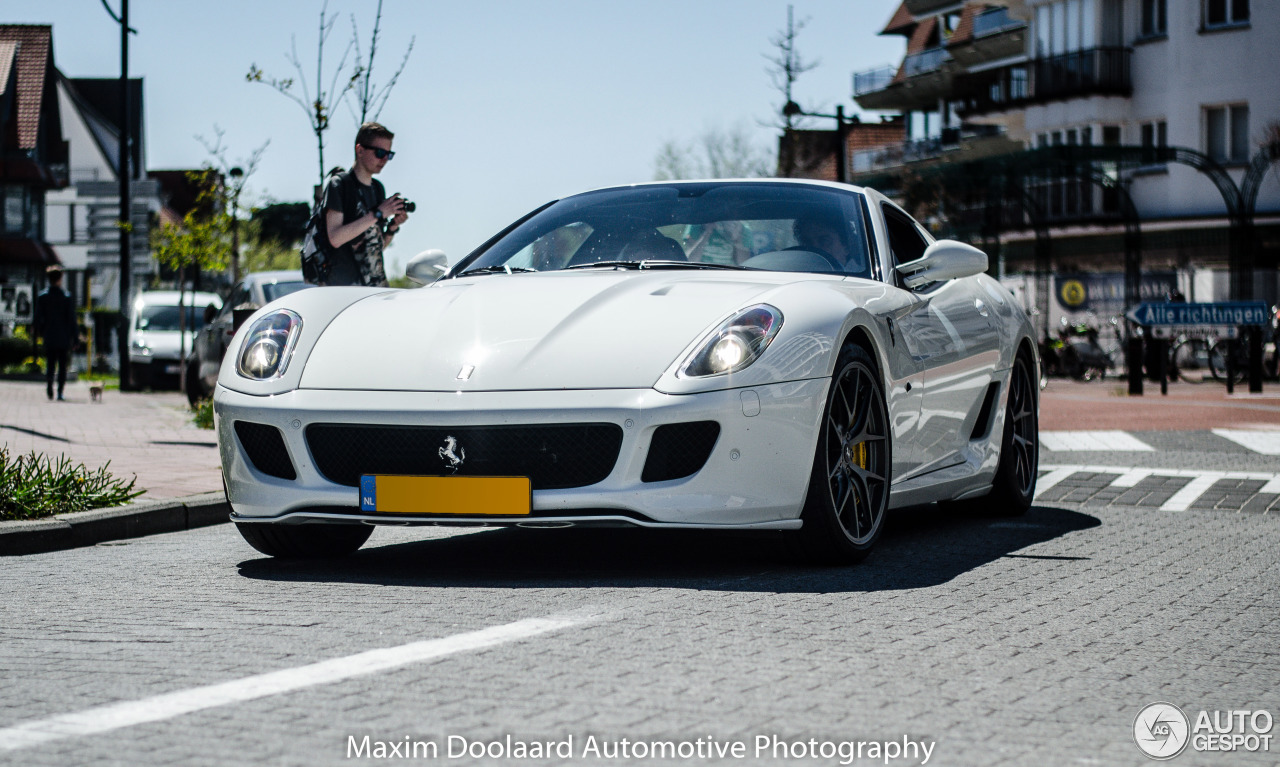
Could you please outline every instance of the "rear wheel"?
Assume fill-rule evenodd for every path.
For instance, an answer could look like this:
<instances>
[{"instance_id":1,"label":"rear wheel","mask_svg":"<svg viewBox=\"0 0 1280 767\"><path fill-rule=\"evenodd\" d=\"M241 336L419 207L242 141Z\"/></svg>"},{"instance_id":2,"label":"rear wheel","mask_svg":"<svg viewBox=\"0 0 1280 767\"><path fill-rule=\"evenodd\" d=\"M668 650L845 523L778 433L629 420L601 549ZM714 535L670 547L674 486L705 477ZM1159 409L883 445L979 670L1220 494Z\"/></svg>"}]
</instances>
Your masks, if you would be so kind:
<instances>
[{"instance_id":1,"label":"rear wheel","mask_svg":"<svg viewBox=\"0 0 1280 767\"><path fill-rule=\"evenodd\" d=\"M334 558L348 555L359 549L369 538L374 528L368 525L326 524L281 525L258 523L237 523L236 527L247 542L255 549L264 554L278 558L301 559Z\"/></svg>"},{"instance_id":2,"label":"rear wheel","mask_svg":"<svg viewBox=\"0 0 1280 767\"><path fill-rule=\"evenodd\" d=\"M882 387L872 356L860 346L848 345L841 352L825 406L808 492L801 517L803 525L796 538L806 560L824 564L853 564L865 558L881 533L888 507L891 457L888 414Z\"/></svg>"},{"instance_id":3,"label":"rear wheel","mask_svg":"<svg viewBox=\"0 0 1280 767\"><path fill-rule=\"evenodd\" d=\"M999 463L990 495L975 500L985 513L998 516L1020 516L1031 507L1038 470L1038 418L1031 364L1026 355L1019 355L1011 372Z\"/></svg>"}]
</instances>

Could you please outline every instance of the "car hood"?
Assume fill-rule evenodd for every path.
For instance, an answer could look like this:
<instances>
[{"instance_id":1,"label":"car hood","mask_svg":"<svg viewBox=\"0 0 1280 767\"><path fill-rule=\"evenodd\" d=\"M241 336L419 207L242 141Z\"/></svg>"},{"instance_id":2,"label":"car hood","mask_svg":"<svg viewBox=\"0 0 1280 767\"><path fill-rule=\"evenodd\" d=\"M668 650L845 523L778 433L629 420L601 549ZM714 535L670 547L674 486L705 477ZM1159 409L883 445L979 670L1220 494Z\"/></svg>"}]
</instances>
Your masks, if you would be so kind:
<instances>
[{"instance_id":1,"label":"car hood","mask_svg":"<svg viewBox=\"0 0 1280 767\"><path fill-rule=\"evenodd\" d=\"M795 275L725 272L667 272L586 271L486 276L449 280L418 290L392 291L358 301L338 315L324 330L305 363L300 383L301 388L418 391L476 391L618 388L650 388L693 342L730 312L756 302L782 282L795 281Z\"/></svg>"}]
</instances>

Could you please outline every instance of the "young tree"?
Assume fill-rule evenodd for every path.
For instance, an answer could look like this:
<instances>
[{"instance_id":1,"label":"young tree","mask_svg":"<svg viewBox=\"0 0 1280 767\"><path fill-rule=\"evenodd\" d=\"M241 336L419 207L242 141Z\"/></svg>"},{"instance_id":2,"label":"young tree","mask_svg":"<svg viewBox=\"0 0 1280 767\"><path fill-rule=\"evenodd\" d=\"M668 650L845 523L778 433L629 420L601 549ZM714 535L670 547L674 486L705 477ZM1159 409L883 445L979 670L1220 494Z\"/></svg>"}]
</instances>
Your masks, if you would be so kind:
<instances>
[{"instance_id":1,"label":"young tree","mask_svg":"<svg viewBox=\"0 0 1280 767\"><path fill-rule=\"evenodd\" d=\"M349 75L343 75L347 70L347 61L353 46L348 45L332 74L329 90L321 90L324 79L323 53L326 40L332 30L336 17L326 19L327 0L320 11L315 83L316 91L313 99L296 48L296 36L291 39L291 48L286 58L298 73L298 79L272 77L252 63L245 79L250 82L261 82L269 85L299 105L307 116L312 131L317 141L318 157L318 179L322 184L325 173L324 150L324 133L329 128L332 111L355 86L362 72L361 67L355 66ZM300 82L300 94L293 87Z\"/></svg>"},{"instance_id":2,"label":"young tree","mask_svg":"<svg viewBox=\"0 0 1280 767\"><path fill-rule=\"evenodd\" d=\"M797 126L797 115L792 113L786 106L794 103L793 94L793 85L801 75L814 69L820 64L820 60L804 61L796 45L796 39L810 19L803 19L797 22L793 18L793 7L788 4L786 29L778 32L768 41L775 50L774 56L764 55L771 65L765 71L769 76L773 86L783 97L783 103L775 106L773 114L782 116L782 122L776 126L789 131Z\"/></svg>"},{"instance_id":3,"label":"young tree","mask_svg":"<svg viewBox=\"0 0 1280 767\"><path fill-rule=\"evenodd\" d=\"M355 97L359 105L359 113L355 123L358 126L370 120L377 121L392 89L406 66L417 36L412 37L398 68L386 83L379 86L373 82L372 76L380 35L380 24L382 12L382 0L378 0L378 4L368 54L367 64L357 65L355 77ZM354 14L351 16L352 30L352 40L351 44L354 48L357 62L363 61L356 20ZM349 104L352 110L352 115L356 116L355 108Z\"/></svg>"},{"instance_id":4,"label":"young tree","mask_svg":"<svg viewBox=\"0 0 1280 767\"><path fill-rule=\"evenodd\" d=\"M218 172L212 168L188 173L189 180L198 185L199 191L195 206L185 214L180 224L166 223L152 230L151 241L152 252L158 262L177 272L179 289L180 373L180 390L186 391L186 356L185 333L186 329L185 288L188 268L216 270L225 268L228 260L231 217L226 211L226 191Z\"/></svg>"},{"instance_id":5,"label":"young tree","mask_svg":"<svg viewBox=\"0 0 1280 767\"><path fill-rule=\"evenodd\" d=\"M223 143L224 132L216 123L213 127L215 138L212 142L197 134L196 139L203 145L214 160L214 168L222 174L226 200L232 205L230 211L232 236L230 261L233 273L233 281L239 281L242 271L240 260L239 221L239 207L241 195L250 178L256 171L263 154L270 143L270 138L246 157L234 163L227 158L227 148Z\"/></svg>"}]
</instances>

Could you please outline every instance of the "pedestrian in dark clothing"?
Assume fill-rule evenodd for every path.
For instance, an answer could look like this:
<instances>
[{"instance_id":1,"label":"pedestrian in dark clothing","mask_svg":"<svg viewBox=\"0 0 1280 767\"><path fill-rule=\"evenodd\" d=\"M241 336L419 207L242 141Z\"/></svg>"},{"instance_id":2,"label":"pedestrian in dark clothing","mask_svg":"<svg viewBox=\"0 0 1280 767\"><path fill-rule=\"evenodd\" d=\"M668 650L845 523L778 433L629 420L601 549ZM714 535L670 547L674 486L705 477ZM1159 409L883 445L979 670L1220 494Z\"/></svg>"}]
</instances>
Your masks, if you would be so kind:
<instances>
[{"instance_id":1,"label":"pedestrian in dark clothing","mask_svg":"<svg viewBox=\"0 0 1280 767\"><path fill-rule=\"evenodd\" d=\"M61 287L63 272L57 265L47 268L49 287L37 296L34 309L34 331L36 336L43 339L46 364L47 396L51 401L54 397L54 370L57 366L57 400L62 401L70 355L77 331L74 301Z\"/></svg>"},{"instance_id":2,"label":"pedestrian in dark clothing","mask_svg":"<svg viewBox=\"0 0 1280 767\"><path fill-rule=\"evenodd\" d=\"M395 154L391 150L393 133L374 121L362 125L357 133L355 145L355 163L350 170L332 175L324 193L325 220L329 242L333 249L325 285L388 286L382 252L408 217L404 200L398 193L388 198L382 184L373 178Z\"/></svg>"}]
</instances>

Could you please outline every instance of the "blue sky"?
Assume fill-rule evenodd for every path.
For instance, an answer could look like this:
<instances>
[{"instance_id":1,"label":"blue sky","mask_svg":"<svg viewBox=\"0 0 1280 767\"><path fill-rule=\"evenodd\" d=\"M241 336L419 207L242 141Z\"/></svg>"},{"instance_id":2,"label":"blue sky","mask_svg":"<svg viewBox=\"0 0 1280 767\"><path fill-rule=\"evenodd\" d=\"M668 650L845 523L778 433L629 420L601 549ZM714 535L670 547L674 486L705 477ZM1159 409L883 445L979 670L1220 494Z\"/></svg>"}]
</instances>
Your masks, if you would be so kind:
<instances>
[{"instance_id":1,"label":"blue sky","mask_svg":"<svg viewBox=\"0 0 1280 767\"><path fill-rule=\"evenodd\" d=\"M384 0L383 31L374 79L394 71L411 37L416 37L413 53L379 120L396 133L396 156L380 177L390 192L401 191L419 207L386 258L397 273L409 257L427 248L441 248L455 261L515 218L549 199L600 186L651 180L658 151L665 141L690 141L706 131L744 128L763 146L776 147L777 130L763 125L780 99L765 74L770 37L786 25L787 2L780 0L479 0L445 3L420 0ZM130 74L145 77L147 161L150 169L198 167L209 157L194 135L210 137L218 124L233 161L271 140L245 199L283 201L309 200L317 165L315 143L301 108L267 86L244 81L251 63L276 76L295 76L285 56L293 36L313 89L319 0L222 1L131 0ZM804 57L822 62L797 83L796 99L809 110L857 109L851 98L851 73L899 61L905 46L901 37L878 37L899 0L793 0L796 18L810 20L797 41ZM99 0L27 0L7 3L0 20L9 23L51 23L57 67L71 77L114 77L119 75L119 32ZM333 64L350 39L354 13L366 48L377 0L330 0L327 11L340 17L326 48L326 60ZM338 108L326 137L325 165L350 165L356 120L345 107ZM122 0L105 0L117 12Z\"/></svg>"}]
</instances>

